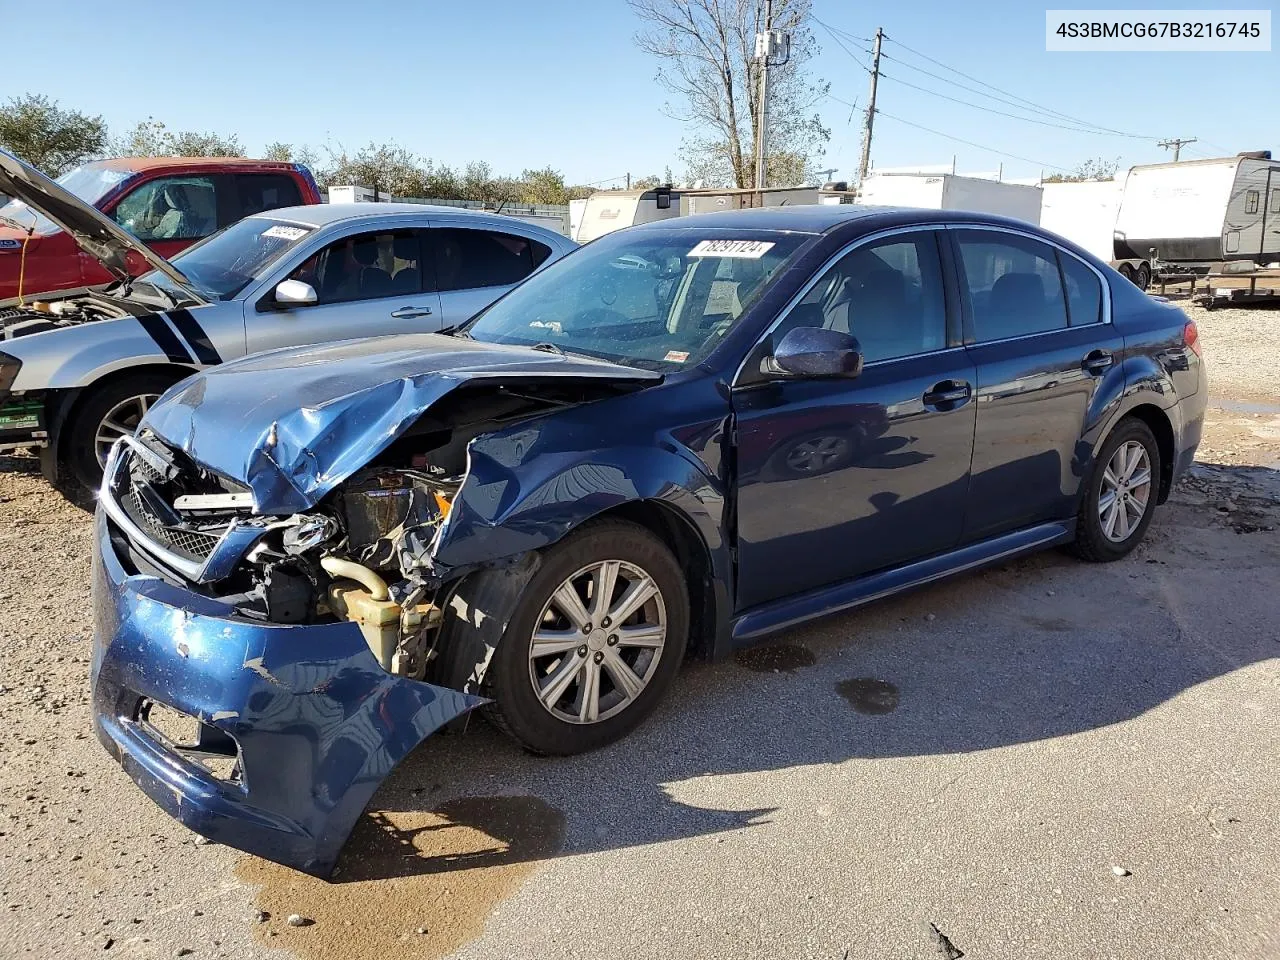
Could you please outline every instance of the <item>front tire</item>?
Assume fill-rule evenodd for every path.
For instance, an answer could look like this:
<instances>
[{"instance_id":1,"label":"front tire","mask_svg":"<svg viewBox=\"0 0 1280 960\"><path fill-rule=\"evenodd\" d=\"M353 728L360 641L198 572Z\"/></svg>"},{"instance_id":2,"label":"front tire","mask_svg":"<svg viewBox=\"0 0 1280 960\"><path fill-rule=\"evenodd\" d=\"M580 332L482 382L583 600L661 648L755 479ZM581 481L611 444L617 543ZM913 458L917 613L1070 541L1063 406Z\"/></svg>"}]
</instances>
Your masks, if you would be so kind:
<instances>
[{"instance_id":1,"label":"front tire","mask_svg":"<svg viewBox=\"0 0 1280 960\"><path fill-rule=\"evenodd\" d=\"M1161 463L1159 447L1150 428L1140 420L1128 417L1115 428L1095 458L1077 519L1077 537L1071 548L1077 556L1091 562L1110 562L1124 557L1141 542L1151 521L1158 497Z\"/></svg>"},{"instance_id":2,"label":"front tire","mask_svg":"<svg viewBox=\"0 0 1280 960\"><path fill-rule=\"evenodd\" d=\"M91 391L83 400L66 425L62 443L64 471L90 495L100 487L106 455L112 443L122 435L132 434L152 403L176 381L174 377L160 373L145 373L111 382Z\"/></svg>"},{"instance_id":3,"label":"front tire","mask_svg":"<svg viewBox=\"0 0 1280 960\"><path fill-rule=\"evenodd\" d=\"M689 600L682 570L669 549L647 529L628 522L606 521L590 525L545 552L535 574L519 597L487 671L483 690L494 702L483 710L494 724L536 754L567 755L596 749L624 737L646 718L671 687L686 651L689 626Z\"/></svg>"}]
</instances>

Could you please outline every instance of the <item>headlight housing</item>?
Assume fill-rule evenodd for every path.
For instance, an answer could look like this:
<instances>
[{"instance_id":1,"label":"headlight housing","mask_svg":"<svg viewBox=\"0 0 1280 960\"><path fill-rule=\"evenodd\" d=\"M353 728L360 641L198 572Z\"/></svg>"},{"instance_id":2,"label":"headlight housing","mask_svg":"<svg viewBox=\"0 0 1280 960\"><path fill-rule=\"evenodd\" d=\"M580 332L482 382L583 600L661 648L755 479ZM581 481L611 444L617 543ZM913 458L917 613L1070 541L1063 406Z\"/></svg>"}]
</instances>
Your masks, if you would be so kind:
<instances>
[{"instance_id":1,"label":"headlight housing","mask_svg":"<svg viewBox=\"0 0 1280 960\"><path fill-rule=\"evenodd\" d=\"M0 396L8 394L22 366L22 361L5 353L0 353Z\"/></svg>"}]
</instances>

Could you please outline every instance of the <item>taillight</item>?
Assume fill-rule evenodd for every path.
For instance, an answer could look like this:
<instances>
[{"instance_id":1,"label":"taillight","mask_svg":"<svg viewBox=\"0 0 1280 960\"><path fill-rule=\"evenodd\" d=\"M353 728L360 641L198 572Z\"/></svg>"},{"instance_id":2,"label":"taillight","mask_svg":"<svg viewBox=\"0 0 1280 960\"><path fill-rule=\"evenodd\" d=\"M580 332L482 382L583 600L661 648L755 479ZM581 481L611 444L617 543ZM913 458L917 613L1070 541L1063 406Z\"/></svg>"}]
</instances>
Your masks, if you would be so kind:
<instances>
[{"instance_id":1,"label":"taillight","mask_svg":"<svg viewBox=\"0 0 1280 960\"><path fill-rule=\"evenodd\" d=\"M1183 334L1185 346L1192 350L1197 356L1202 358L1202 351L1198 336L1198 330L1195 321L1188 320L1185 324Z\"/></svg>"}]
</instances>

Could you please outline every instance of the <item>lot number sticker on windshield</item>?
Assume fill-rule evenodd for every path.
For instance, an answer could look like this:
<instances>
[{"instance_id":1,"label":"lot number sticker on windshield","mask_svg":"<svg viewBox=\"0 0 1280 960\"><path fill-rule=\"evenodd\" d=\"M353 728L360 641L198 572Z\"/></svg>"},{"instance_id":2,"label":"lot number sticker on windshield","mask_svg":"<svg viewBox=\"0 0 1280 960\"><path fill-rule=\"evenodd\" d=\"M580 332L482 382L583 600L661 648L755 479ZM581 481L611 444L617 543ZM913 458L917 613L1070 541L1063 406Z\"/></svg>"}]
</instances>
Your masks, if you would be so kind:
<instances>
[{"instance_id":1,"label":"lot number sticker on windshield","mask_svg":"<svg viewBox=\"0 0 1280 960\"><path fill-rule=\"evenodd\" d=\"M705 240L700 242L688 253L688 257L711 257L757 259L761 257L776 244L772 242L749 240Z\"/></svg>"},{"instance_id":2,"label":"lot number sticker on windshield","mask_svg":"<svg viewBox=\"0 0 1280 960\"><path fill-rule=\"evenodd\" d=\"M298 239L306 234L307 230L303 228L283 225L276 225L269 228L263 232L262 236L269 238L277 238L289 241L293 241Z\"/></svg>"}]
</instances>

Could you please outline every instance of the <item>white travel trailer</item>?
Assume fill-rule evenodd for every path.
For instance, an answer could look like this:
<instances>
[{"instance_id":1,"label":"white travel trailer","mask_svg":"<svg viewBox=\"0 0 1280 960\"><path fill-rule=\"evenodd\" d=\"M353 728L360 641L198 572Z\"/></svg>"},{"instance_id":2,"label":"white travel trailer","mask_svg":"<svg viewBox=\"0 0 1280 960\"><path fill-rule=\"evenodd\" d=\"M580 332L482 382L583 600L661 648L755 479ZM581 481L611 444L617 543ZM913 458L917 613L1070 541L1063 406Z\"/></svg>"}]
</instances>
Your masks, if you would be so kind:
<instances>
[{"instance_id":1,"label":"white travel trailer","mask_svg":"<svg viewBox=\"0 0 1280 960\"><path fill-rule=\"evenodd\" d=\"M887 173L881 172L870 175L861 186L860 202L869 205L900 206L933 209L967 210L1006 216L1039 225L1042 199L1041 187L949 174Z\"/></svg>"},{"instance_id":2,"label":"white travel trailer","mask_svg":"<svg viewBox=\"0 0 1280 960\"><path fill-rule=\"evenodd\" d=\"M680 205L670 186L622 191L598 191L587 198L577 232L570 237L580 243L586 243L606 234L625 227L669 218L680 214Z\"/></svg>"},{"instance_id":3,"label":"white travel trailer","mask_svg":"<svg viewBox=\"0 0 1280 960\"><path fill-rule=\"evenodd\" d=\"M1114 238L1118 213L1124 188L1124 180L1122 175L1116 179L1040 183L1043 195L1040 219L1041 226L1071 241L1106 263L1114 259Z\"/></svg>"},{"instance_id":4,"label":"white travel trailer","mask_svg":"<svg viewBox=\"0 0 1280 960\"><path fill-rule=\"evenodd\" d=\"M1233 157L1136 166L1129 171L1115 226L1115 259L1155 257L1159 261L1202 270L1222 261L1252 261L1262 265L1280 260L1280 161L1272 161L1270 151L1258 151Z\"/></svg>"}]
</instances>

